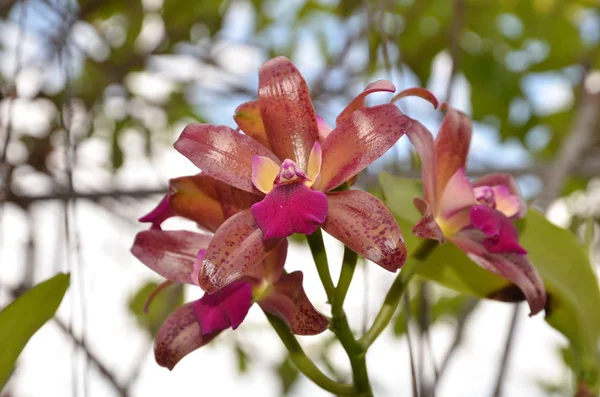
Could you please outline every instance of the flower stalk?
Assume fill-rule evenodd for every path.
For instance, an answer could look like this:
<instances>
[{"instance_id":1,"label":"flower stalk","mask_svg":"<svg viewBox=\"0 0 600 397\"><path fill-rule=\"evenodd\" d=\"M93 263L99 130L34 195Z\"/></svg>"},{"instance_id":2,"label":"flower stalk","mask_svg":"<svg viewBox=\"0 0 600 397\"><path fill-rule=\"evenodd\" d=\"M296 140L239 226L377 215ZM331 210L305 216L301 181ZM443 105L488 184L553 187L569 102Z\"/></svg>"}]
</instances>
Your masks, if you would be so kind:
<instances>
[{"instance_id":1,"label":"flower stalk","mask_svg":"<svg viewBox=\"0 0 600 397\"><path fill-rule=\"evenodd\" d=\"M321 371L305 353L296 338L291 332L287 324L276 316L265 312L268 320L278 335L288 351L290 358L299 371L321 388L336 395L345 396L350 396L355 395L354 388L350 385L337 382L331 379Z\"/></svg>"}]
</instances>

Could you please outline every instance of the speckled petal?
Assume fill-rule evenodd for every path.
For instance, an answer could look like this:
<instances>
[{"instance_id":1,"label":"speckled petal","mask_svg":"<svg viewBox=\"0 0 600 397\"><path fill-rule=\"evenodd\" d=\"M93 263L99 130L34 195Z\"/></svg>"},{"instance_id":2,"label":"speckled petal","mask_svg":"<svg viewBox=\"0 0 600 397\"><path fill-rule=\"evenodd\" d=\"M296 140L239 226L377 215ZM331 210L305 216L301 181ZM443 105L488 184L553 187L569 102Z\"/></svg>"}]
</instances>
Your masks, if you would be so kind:
<instances>
[{"instance_id":1,"label":"speckled petal","mask_svg":"<svg viewBox=\"0 0 600 397\"><path fill-rule=\"evenodd\" d=\"M268 138L261 117L258 101L251 101L242 104L236 108L234 115L234 119L240 129L247 135L253 138L265 147L269 147Z\"/></svg>"},{"instance_id":2,"label":"speckled petal","mask_svg":"<svg viewBox=\"0 0 600 397\"><path fill-rule=\"evenodd\" d=\"M423 184L423 191L425 200L433 210L437 209L436 190L436 171L435 146L433 136L429 130L418 121L413 120L412 124L406 133L413 146L414 146L421 160L421 169Z\"/></svg>"},{"instance_id":3,"label":"speckled petal","mask_svg":"<svg viewBox=\"0 0 600 397\"><path fill-rule=\"evenodd\" d=\"M259 70L259 91L258 100L263 123L273 152L282 160L289 159L295 161L302 169L306 169L310 151L318 137L318 128L316 115L305 80L291 61L284 57L278 57L267 61Z\"/></svg>"},{"instance_id":4,"label":"speckled petal","mask_svg":"<svg viewBox=\"0 0 600 397\"><path fill-rule=\"evenodd\" d=\"M163 324L156 335L154 346L155 360L159 365L172 370L179 361L188 354L208 343L220 333L218 332L202 336L200 328L193 311L193 306L194 302L190 302L174 311Z\"/></svg>"},{"instance_id":5,"label":"speckled petal","mask_svg":"<svg viewBox=\"0 0 600 397\"><path fill-rule=\"evenodd\" d=\"M190 124L185 128L174 147L207 175L237 188L253 193L260 193L252 184L252 156L258 155L270 158L276 162L280 161L271 151L250 137L237 132L226 126L216 126L205 124Z\"/></svg>"},{"instance_id":6,"label":"speckled petal","mask_svg":"<svg viewBox=\"0 0 600 397\"><path fill-rule=\"evenodd\" d=\"M280 166L272 160L266 157L258 156L253 156L252 161L252 181L255 187L263 193L266 194L270 192L273 188L275 179L278 175Z\"/></svg>"},{"instance_id":7,"label":"speckled petal","mask_svg":"<svg viewBox=\"0 0 600 397\"><path fill-rule=\"evenodd\" d=\"M496 200L496 209L505 215L510 218L520 218L524 217L527 211L527 205L521 193L518 183L512 175L505 173L493 173L482 177L476 180L473 184L474 187L485 186L489 186L493 189Z\"/></svg>"},{"instance_id":8,"label":"speckled petal","mask_svg":"<svg viewBox=\"0 0 600 397\"><path fill-rule=\"evenodd\" d=\"M288 237L294 233L311 234L322 224L327 216L328 201L324 193L312 190L302 182L278 185L261 201L251 207L253 216L263 233L265 239Z\"/></svg>"},{"instance_id":9,"label":"speckled petal","mask_svg":"<svg viewBox=\"0 0 600 397\"><path fill-rule=\"evenodd\" d=\"M272 284L278 281L282 274L287 256L288 248L288 240L284 240L263 260L263 271L262 278Z\"/></svg>"},{"instance_id":10,"label":"speckled petal","mask_svg":"<svg viewBox=\"0 0 600 397\"><path fill-rule=\"evenodd\" d=\"M302 286L303 276L301 271L297 271L292 273L283 275L279 281L273 285L272 289L269 294L258 302L262 309L283 319L288 325L293 333L299 335L315 335L324 331L328 328L329 322L326 317L321 314L317 311L309 300Z\"/></svg>"},{"instance_id":11,"label":"speckled petal","mask_svg":"<svg viewBox=\"0 0 600 397\"><path fill-rule=\"evenodd\" d=\"M357 174L382 155L400 139L411 125L411 119L400 112L397 107L391 104L386 104L372 107L364 108L355 111L332 131L322 145L322 162L320 180L312 188L326 192L332 190Z\"/></svg>"},{"instance_id":12,"label":"speckled petal","mask_svg":"<svg viewBox=\"0 0 600 397\"><path fill-rule=\"evenodd\" d=\"M230 218L217 230L208 247L199 276L199 284L203 290L211 293L220 289L232 282L246 276L261 279L261 265L263 259L282 241L278 239L264 240L262 232L254 220L250 209L238 213Z\"/></svg>"},{"instance_id":13,"label":"speckled petal","mask_svg":"<svg viewBox=\"0 0 600 397\"><path fill-rule=\"evenodd\" d=\"M393 83L387 80L378 80L378 81L368 84L362 92L354 98L338 116L336 119L336 125L341 124L344 120L348 119L353 112L365 106L365 100L368 95L373 93L380 92L389 92L393 93L396 89Z\"/></svg>"},{"instance_id":14,"label":"speckled petal","mask_svg":"<svg viewBox=\"0 0 600 397\"><path fill-rule=\"evenodd\" d=\"M407 251L401 232L394 218L387 208L374 196L366 192L358 190L345 191L328 193L329 207L329 214L325 222L322 226L325 231L342 242L352 250L390 271L395 271L404 265Z\"/></svg>"},{"instance_id":15,"label":"speckled petal","mask_svg":"<svg viewBox=\"0 0 600 397\"><path fill-rule=\"evenodd\" d=\"M440 128L435 143L436 167L437 182L436 183L436 193L438 201L442 194L446 185L452 176L461 168L465 168L469 148L472 134L471 123L467 115L449 106Z\"/></svg>"},{"instance_id":16,"label":"speckled petal","mask_svg":"<svg viewBox=\"0 0 600 397\"><path fill-rule=\"evenodd\" d=\"M529 304L532 315L538 313L545 307L546 301L546 291L541 277L533 265L526 256L514 254L498 254L490 253L481 243L481 237L476 236L470 231L458 233L451 238L452 242L462 250L477 264L513 282L521 289Z\"/></svg>"},{"instance_id":17,"label":"speckled petal","mask_svg":"<svg viewBox=\"0 0 600 397\"><path fill-rule=\"evenodd\" d=\"M147 214L138 219L141 222L147 223L151 223L151 229L156 229L161 230L161 224L167 219L176 215L175 213L169 204L169 196L168 194L163 197L156 207Z\"/></svg>"},{"instance_id":18,"label":"speckled petal","mask_svg":"<svg viewBox=\"0 0 600 397\"><path fill-rule=\"evenodd\" d=\"M187 231L174 231L148 230L137 234L131 251L141 262L162 276L169 280L180 283L191 284L190 275L199 250L206 248L211 240L210 236Z\"/></svg>"},{"instance_id":19,"label":"speckled petal","mask_svg":"<svg viewBox=\"0 0 600 397\"><path fill-rule=\"evenodd\" d=\"M198 174L193 176L188 176L172 179L170 182L170 196L169 201L171 207L176 214L196 222L200 227L213 232L223 223L225 219L216 190L216 184L223 184L203 174Z\"/></svg>"},{"instance_id":20,"label":"speckled petal","mask_svg":"<svg viewBox=\"0 0 600 397\"><path fill-rule=\"evenodd\" d=\"M426 239L430 239L437 240L443 243L445 240L444 234L440 227L436 222L432 213L431 208L425 200L417 197L413 199L414 204L421 213L422 217L415 225L412 229L412 233L417 236Z\"/></svg>"},{"instance_id":21,"label":"speckled petal","mask_svg":"<svg viewBox=\"0 0 600 397\"><path fill-rule=\"evenodd\" d=\"M205 293L204 296L193 304L194 314L200 326L202 336L224 330L230 327L235 330L243 321L253 303L252 296L252 288L250 283L246 281L236 281L211 294Z\"/></svg>"}]
</instances>

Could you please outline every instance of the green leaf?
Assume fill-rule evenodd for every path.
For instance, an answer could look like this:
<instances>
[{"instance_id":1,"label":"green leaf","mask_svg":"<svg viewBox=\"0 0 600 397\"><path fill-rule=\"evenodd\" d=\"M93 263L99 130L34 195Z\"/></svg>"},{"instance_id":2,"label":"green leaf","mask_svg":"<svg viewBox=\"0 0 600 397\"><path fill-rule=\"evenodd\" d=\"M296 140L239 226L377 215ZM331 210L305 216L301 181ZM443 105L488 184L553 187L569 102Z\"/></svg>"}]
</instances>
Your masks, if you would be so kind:
<instances>
[{"instance_id":1,"label":"green leaf","mask_svg":"<svg viewBox=\"0 0 600 397\"><path fill-rule=\"evenodd\" d=\"M298 379L299 371L288 356L286 356L282 363L277 367L277 371L280 377L282 390L283 395L288 395L294 385Z\"/></svg>"},{"instance_id":2,"label":"green leaf","mask_svg":"<svg viewBox=\"0 0 600 397\"><path fill-rule=\"evenodd\" d=\"M149 296L160 284L153 282L148 282L142 286L129 301L129 308L131 312L137 319L139 324L149 332L154 338L160 327L170 314L184 303L183 288L182 284L176 284L168 287L157 295L152 301L148 308L148 312L144 313L144 307Z\"/></svg>"},{"instance_id":3,"label":"green leaf","mask_svg":"<svg viewBox=\"0 0 600 397\"><path fill-rule=\"evenodd\" d=\"M235 354L239 373L243 374L247 372L248 371L249 363L249 356L240 344L236 344L235 349Z\"/></svg>"},{"instance_id":4,"label":"green leaf","mask_svg":"<svg viewBox=\"0 0 600 397\"><path fill-rule=\"evenodd\" d=\"M574 367L578 381L584 382L592 391L599 391L598 373L600 368L597 345L600 335L600 294L598 283L585 248L572 232L551 224L541 213L531 209L519 225L520 242L528 251L529 257L543 278L548 294L548 303L546 309L546 321L569 339L574 356ZM475 265L459 250L450 244L444 244L435 250L423 264L419 271L420 275L440 283L452 289L481 297L507 298L505 293L510 290L511 283ZM420 195L419 181L411 180L392 176L384 173L380 177L385 203L394 214L404 233L409 250L416 247L419 239L409 234L410 229L418 219L409 208L410 204L409 196Z\"/></svg>"},{"instance_id":5,"label":"green leaf","mask_svg":"<svg viewBox=\"0 0 600 397\"><path fill-rule=\"evenodd\" d=\"M0 312L0 390L4 387L13 369L15 363L20 353L30 339L40 327L53 317L61 302L69 285L70 275L61 273L35 286L15 300Z\"/></svg>"}]
</instances>

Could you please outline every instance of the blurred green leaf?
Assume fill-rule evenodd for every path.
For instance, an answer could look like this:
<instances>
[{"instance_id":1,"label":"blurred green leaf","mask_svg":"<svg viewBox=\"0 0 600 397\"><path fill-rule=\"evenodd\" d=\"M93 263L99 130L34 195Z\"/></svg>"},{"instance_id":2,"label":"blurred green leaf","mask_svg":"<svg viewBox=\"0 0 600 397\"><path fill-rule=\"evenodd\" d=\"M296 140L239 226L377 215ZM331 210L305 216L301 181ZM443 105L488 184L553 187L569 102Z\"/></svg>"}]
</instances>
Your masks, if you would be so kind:
<instances>
[{"instance_id":1,"label":"blurred green leaf","mask_svg":"<svg viewBox=\"0 0 600 397\"><path fill-rule=\"evenodd\" d=\"M242 375L248 371L249 363L249 357L248 355L241 345L238 343L235 347L235 352L238 370Z\"/></svg>"},{"instance_id":2,"label":"blurred green leaf","mask_svg":"<svg viewBox=\"0 0 600 397\"><path fill-rule=\"evenodd\" d=\"M69 285L70 275L61 273L36 285L10 304L0 312L0 391L4 386L12 371L17 358L29 340L41 326L53 317L61 302Z\"/></svg>"},{"instance_id":3,"label":"blurred green leaf","mask_svg":"<svg viewBox=\"0 0 600 397\"><path fill-rule=\"evenodd\" d=\"M148 308L148 312L144 313L144 307L149 296L160 285L155 282L146 282L140 288L129 301L129 310L136 318L140 326L144 327L154 338L162 324L172 312L184 303L183 288L182 284L175 284L168 287L155 296Z\"/></svg>"},{"instance_id":4,"label":"blurred green leaf","mask_svg":"<svg viewBox=\"0 0 600 397\"><path fill-rule=\"evenodd\" d=\"M585 248L571 232L553 225L542 214L532 209L519 224L520 234L520 243L527 248L529 257L543 278L548 294L545 319L553 327L562 333L568 338L575 357L575 367L578 380L585 382L591 390L597 391L599 387L598 376L600 365L597 353L597 345L600 335L600 293L597 279L591 265ZM422 265L419 271L420 275L440 283L452 289L482 297L506 298L505 293L511 284L498 276L484 270L473 263L459 250L451 244L446 244L437 248ZM395 215L402 230L408 231L418 219L414 217L414 212L406 210L412 204L407 198L419 190L419 183L413 180L395 177L385 173L379 177L384 193L384 201ZM417 238L405 232L405 238L409 249L414 249L417 244Z\"/></svg>"},{"instance_id":5,"label":"blurred green leaf","mask_svg":"<svg viewBox=\"0 0 600 397\"><path fill-rule=\"evenodd\" d=\"M288 395L294 385L298 379L299 371L292 362L288 355L285 358L277 368L277 372L279 375L281 382L282 391L283 395Z\"/></svg>"}]
</instances>

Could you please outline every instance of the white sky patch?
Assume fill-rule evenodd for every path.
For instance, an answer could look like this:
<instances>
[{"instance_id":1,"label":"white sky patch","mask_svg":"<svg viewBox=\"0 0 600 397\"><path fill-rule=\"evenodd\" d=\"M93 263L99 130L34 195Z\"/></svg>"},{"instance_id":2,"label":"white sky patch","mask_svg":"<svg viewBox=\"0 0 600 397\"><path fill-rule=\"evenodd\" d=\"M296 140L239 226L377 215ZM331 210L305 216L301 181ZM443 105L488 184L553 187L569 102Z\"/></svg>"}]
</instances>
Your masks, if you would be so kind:
<instances>
[{"instance_id":1,"label":"white sky patch","mask_svg":"<svg viewBox=\"0 0 600 397\"><path fill-rule=\"evenodd\" d=\"M526 75L523 79L522 84L522 88L533 107L535 113L541 115L547 115L566 110L572 106L574 99L573 88L567 77L558 73L551 72L547 73L539 73Z\"/></svg>"}]
</instances>

